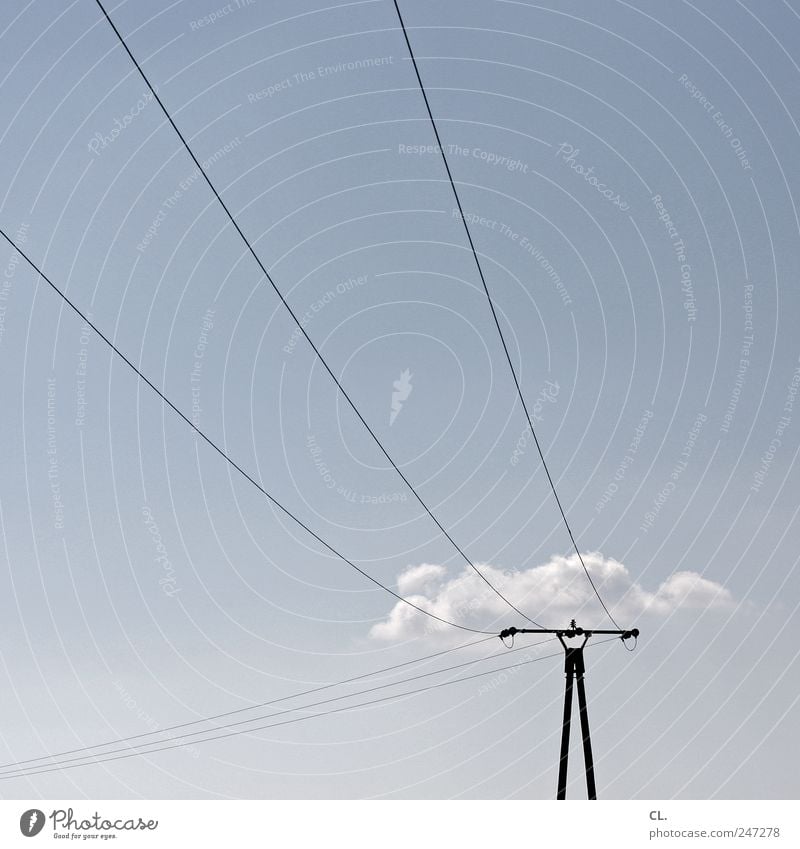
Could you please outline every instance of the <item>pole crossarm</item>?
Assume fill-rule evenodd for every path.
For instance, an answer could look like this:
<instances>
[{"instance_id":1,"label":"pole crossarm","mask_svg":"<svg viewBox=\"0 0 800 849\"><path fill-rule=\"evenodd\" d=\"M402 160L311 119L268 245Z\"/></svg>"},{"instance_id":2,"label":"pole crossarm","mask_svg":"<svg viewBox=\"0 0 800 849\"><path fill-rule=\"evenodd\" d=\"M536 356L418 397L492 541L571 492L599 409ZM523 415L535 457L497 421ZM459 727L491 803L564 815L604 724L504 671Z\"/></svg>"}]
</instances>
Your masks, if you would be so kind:
<instances>
[{"instance_id":1,"label":"pole crossarm","mask_svg":"<svg viewBox=\"0 0 800 849\"><path fill-rule=\"evenodd\" d=\"M563 629L536 629L511 627L504 629L498 634L499 638L504 640L517 634L553 634L559 637L573 638L577 636L585 636L587 639L593 635L619 635L622 640L639 637L639 628L627 630L619 629L584 629L575 625L574 619L569 628Z\"/></svg>"}]
</instances>

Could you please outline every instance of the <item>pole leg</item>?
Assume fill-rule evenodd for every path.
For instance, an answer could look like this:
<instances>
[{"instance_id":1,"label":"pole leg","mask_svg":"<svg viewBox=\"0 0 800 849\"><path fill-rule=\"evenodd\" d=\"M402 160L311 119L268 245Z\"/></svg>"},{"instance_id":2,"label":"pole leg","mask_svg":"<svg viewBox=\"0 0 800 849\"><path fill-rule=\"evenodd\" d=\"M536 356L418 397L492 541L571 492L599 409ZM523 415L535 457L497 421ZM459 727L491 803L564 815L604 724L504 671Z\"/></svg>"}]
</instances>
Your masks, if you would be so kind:
<instances>
[{"instance_id":1,"label":"pole leg","mask_svg":"<svg viewBox=\"0 0 800 849\"><path fill-rule=\"evenodd\" d=\"M558 783L557 800L564 800L566 796L567 773L572 706L573 680L574 672L572 668L567 668L566 675L565 694L560 757Z\"/></svg>"},{"instance_id":2,"label":"pole leg","mask_svg":"<svg viewBox=\"0 0 800 849\"><path fill-rule=\"evenodd\" d=\"M584 682L584 677L582 673L578 673L577 678L577 683L579 711L583 743L588 798L591 800L597 800L594 772L593 757L589 727L586 696Z\"/></svg>"}]
</instances>

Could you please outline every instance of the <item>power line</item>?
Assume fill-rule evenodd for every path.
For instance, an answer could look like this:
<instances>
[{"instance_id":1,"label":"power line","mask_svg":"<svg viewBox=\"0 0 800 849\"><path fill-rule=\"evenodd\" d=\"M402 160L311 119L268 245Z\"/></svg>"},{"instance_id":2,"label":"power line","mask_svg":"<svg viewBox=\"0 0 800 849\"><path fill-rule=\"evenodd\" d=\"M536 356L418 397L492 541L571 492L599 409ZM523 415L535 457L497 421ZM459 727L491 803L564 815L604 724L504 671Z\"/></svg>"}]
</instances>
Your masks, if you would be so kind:
<instances>
[{"instance_id":1,"label":"power line","mask_svg":"<svg viewBox=\"0 0 800 849\"><path fill-rule=\"evenodd\" d=\"M13 771L22 766L49 759L59 758L79 752L127 742L158 734L163 734L175 730L277 704L297 698L383 674L411 665L425 662L462 649L471 647L497 638L493 635L448 649L339 681L326 684L246 707L228 711L190 721L175 724L155 730L119 738L88 746L83 746L42 756L0 765L0 770Z\"/></svg>"},{"instance_id":2,"label":"power line","mask_svg":"<svg viewBox=\"0 0 800 849\"><path fill-rule=\"evenodd\" d=\"M393 682L378 685L346 694L328 698L297 706L279 710L273 713L219 725L215 727L169 736L168 741L172 743L216 731L237 728L252 723L302 711L332 703L365 695L427 678L496 658L507 653L502 651L483 658L478 658L438 670L419 674ZM125 746L118 749L113 749L92 755L98 757L112 755L128 751L131 747ZM57 764L67 764L84 760L87 755L58 760ZM12 769L0 774L0 778L15 776L20 771ZM161 744L166 740L155 740L139 744L141 747ZM75 751L88 751L96 747L89 746ZM536 646L557 638L553 638L532 645ZM518 652L528 647L521 647L512 651ZM50 758L59 758L57 754ZM203 742L198 740L193 742Z\"/></svg>"},{"instance_id":3,"label":"power line","mask_svg":"<svg viewBox=\"0 0 800 849\"><path fill-rule=\"evenodd\" d=\"M452 684L464 682L488 675L506 671L547 659L560 656L560 653L554 653L518 663L435 684L398 694L394 694L360 703L265 725L250 729L240 730L193 741L195 743L209 742L291 724L373 705L441 688ZM38 769L12 774L0 775L0 779L21 778L41 774L103 763L185 747L182 743L107 757L100 760L86 760L82 763L68 764L64 766L55 765L45 769ZM617 639L613 637L594 644L590 648ZM521 647L512 651L522 651Z\"/></svg>"},{"instance_id":4,"label":"power line","mask_svg":"<svg viewBox=\"0 0 800 849\"><path fill-rule=\"evenodd\" d=\"M561 656L561 651L529 660L422 687L402 693L390 695L305 716L291 718L249 729L237 730L193 741L193 744L211 742L254 732L301 722L361 708L442 688L454 684L461 683L485 676L517 668L548 659ZM30 777L36 775L110 762L184 747L187 744L179 743L146 750L139 750L78 763L63 762L63 766L56 764L43 769L36 769L13 774L0 775L0 780ZM593 644L597 646L617 639L613 637Z\"/></svg>"},{"instance_id":5,"label":"power line","mask_svg":"<svg viewBox=\"0 0 800 849\"><path fill-rule=\"evenodd\" d=\"M487 585L512 609L534 625L540 625L520 610L496 588L476 566L440 522L390 455L376 434L362 415L340 381L308 334L303 325L266 268L232 214L178 127L101 2L96 0L97 4L129 57L207 184L269 283L321 363L355 414L392 467L442 533L460 555Z\"/></svg>"},{"instance_id":6,"label":"power line","mask_svg":"<svg viewBox=\"0 0 800 849\"><path fill-rule=\"evenodd\" d=\"M437 143L465 230L467 238L491 311L514 382L518 396L521 402L526 418L545 472L570 539L585 573L603 609L616 628L620 628L602 598L585 564L564 510L533 425L519 381L498 317L469 228L443 146L405 25L397 0L393 1L419 86Z\"/></svg>"},{"instance_id":7,"label":"power line","mask_svg":"<svg viewBox=\"0 0 800 849\"><path fill-rule=\"evenodd\" d=\"M469 632L487 635L491 633L452 622L420 607L382 583L346 557L320 536L272 495L196 425L153 383L144 374L89 318L84 312L73 303L5 232L1 227L0 234L50 287L129 367L171 409L199 436L273 504L277 508L329 551L369 580L398 600L440 622Z\"/></svg>"}]
</instances>

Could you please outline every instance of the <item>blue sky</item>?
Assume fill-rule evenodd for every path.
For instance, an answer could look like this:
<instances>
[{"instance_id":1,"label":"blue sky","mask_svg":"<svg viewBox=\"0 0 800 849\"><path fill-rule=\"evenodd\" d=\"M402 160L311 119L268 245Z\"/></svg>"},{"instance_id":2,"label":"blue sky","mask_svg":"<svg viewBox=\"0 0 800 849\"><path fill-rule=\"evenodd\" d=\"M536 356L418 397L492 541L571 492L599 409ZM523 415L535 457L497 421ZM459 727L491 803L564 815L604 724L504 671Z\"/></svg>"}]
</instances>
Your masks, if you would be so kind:
<instances>
[{"instance_id":1,"label":"blue sky","mask_svg":"<svg viewBox=\"0 0 800 849\"><path fill-rule=\"evenodd\" d=\"M798 287L797 137L800 10L795 3L409 2L401 5L459 193L541 443L581 550L616 618L643 629L636 653L614 644L593 649L587 678L601 797L791 798L797 795L796 705L797 489ZM121 3L108 11L270 273L369 424L454 538L521 610L549 625L609 626L570 554L570 542L532 444L391 3L151 2ZM11 251L1 248L0 375L4 390L0 594L2 764L198 719L451 648L470 635L435 628L324 551L197 438ZM2 6L0 77L7 118L0 136L0 226L189 417L326 540L376 578L463 625L489 631L524 623L470 574L347 407L206 186L94 2L36 2ZM160 754L1 782L6 797L551 797L555 781L563 664L556 658L361 710ZM422 672L503 650L491 642L424 665ZM501 654L477 670L512 663ZM576 765L570 794L583 793Z\"/></svg>"}]
</instances>

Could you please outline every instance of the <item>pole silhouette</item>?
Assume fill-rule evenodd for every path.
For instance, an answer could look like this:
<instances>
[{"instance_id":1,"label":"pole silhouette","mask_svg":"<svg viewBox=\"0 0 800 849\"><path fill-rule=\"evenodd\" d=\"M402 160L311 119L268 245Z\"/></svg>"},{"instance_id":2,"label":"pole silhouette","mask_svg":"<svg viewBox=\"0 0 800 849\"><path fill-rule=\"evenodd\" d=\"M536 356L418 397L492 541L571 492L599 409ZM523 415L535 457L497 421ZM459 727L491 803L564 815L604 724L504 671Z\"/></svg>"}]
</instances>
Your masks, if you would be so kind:
<instances>
[{"instance_id":1,"label":"pole silhouette","mask_svg":"<svg viewBox=\"0 0 800 849\"><path fill-rule=\"evenodd\" d=\"M630 630L586 630L577 626L573 619L568 629L522 629L512 628L504 629L499 635L502 640L520 633L549 633L557 636L565 652L565 692L556 800L566 800L566 792L573 697L574 688L577 686L578 706L583 748L588 800L597 800L593 755L591 740L584 678L585 672L584 648L590 637L596 634L619 635L622 640L638 638L639 630L635 628ZM583 635L583 641L579 647L568 646L564 638L571 639Z\"/></svg>"}]
</instances>

